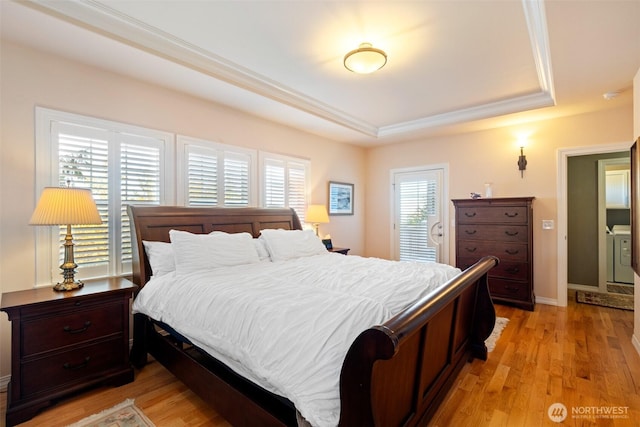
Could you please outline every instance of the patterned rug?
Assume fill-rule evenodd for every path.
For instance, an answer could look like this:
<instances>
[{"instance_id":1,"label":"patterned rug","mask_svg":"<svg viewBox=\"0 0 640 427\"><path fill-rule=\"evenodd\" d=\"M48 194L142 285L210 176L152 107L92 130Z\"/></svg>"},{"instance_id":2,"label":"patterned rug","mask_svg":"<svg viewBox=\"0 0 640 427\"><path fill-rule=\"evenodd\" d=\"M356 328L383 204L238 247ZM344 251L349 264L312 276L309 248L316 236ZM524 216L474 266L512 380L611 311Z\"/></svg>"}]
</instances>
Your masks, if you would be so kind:
<instances>
[{"instance_id":1,"label":"patterned rug","mask_svg":"<svg viewBox=\"0 0 640 427\"><path fill-rule=\"evenodd\" d=\"M633 285L629 285L609 284L608 282L607 287L607 291L610 292L616 293L633 295L634 293L634 287Z\"/></svg>"},{"instance_id":2,"label":"patterned rug","mask_svg":"<svg viewBox=\"0 0 640 427\"><path fill-rule=\"evenodd\" d=\"M576 302L627 310L634 311L634 297L631 295L592 292L584 291L576 291Z\"/></svg>"},{"instance_id":3,"label":"patterned rug","mask_svg":"<svg viewBox=\"0 0 640 427\"><path fill-rule=\"evenodd\" d=\"M133 399L128 399L123 402L111 408L105 410L97 414L92 415L67 427L155 427L153 423L148 419L140 409L135 406Z\"/></svg>"},{"instance_id":4,"label":"patterned rug","mask_svg":"<svg viewBox=\"0 0 640 427\"><path fill-rule=\"evenodd\" d=\"M505 327L509 321L509 318L497 317L494 328L490 336L485 340L485 344L487 347L488 352L492 352L494 350L496 343L502 332Z\"/></svg>"}]
</instances>

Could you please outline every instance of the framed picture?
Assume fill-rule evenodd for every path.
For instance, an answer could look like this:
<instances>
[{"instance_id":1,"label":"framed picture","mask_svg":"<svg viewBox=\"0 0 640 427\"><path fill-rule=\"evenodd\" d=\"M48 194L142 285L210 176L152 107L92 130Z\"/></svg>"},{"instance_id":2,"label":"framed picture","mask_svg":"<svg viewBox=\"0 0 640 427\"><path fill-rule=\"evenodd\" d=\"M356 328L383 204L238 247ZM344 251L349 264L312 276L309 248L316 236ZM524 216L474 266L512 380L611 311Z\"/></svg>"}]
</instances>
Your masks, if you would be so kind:
<instances>
[{"instance_id":1,"label":"framed picture","mask_svg":"<svg viewBox=\"0 0 640 427\"><path fill-rule=\"evenodd\" d=\"M354 211L353 198L354 200L354 185L352 184L336 182L329 182L329 215L353 215Z\"/></svg>"}]
</instances>

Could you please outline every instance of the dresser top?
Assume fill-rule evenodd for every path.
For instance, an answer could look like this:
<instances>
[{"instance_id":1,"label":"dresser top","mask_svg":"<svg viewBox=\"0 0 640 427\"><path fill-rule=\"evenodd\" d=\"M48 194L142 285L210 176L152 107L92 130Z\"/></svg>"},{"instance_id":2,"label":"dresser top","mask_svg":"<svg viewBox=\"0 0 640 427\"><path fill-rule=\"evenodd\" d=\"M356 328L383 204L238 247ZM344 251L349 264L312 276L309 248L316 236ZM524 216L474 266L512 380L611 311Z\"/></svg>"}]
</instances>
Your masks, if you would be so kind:
<instances>
[{"instance_id":1,"label":"dresser top","mask_svg":"<svg viewBox=\"0 0 640 427\"><path fill-rule=\"evenodd\" d=\"M520 203L524 203L533 201L536 197L530 196L528 197L504 197L500 198L496 197L472 199L473 198L457 199L452 199L453 204L462 203L476 203L493 204Z\"/></svg>"},{"instance_id":2,"label":"dresser top","mask_svg":"<svg viewBox=\"0 0 640 427\"><path fill-rule=\"evenodd\" d=\"M54 291L52 286L41 287L24 290L3 293L0 303L0 310L6 310L14 307L30 305L65 299L94 295L109 292L132 292L138 287L125 278L119 277L113 277L104 279L87 280L82 288L72 291Z\"/></svg>"}]
</instances>

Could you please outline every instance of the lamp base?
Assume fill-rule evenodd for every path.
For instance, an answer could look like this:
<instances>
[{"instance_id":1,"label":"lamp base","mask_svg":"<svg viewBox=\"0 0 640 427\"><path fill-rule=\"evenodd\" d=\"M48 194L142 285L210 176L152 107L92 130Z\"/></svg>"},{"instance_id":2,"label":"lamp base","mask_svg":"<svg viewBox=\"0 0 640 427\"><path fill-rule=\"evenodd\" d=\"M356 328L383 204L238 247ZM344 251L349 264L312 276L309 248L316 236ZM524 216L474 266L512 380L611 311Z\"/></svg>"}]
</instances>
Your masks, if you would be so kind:
<instances>
[{"instance_id":1,"label":"lamp base","mask_svg":"<svg viewBox=\"0 0 640 427\"><path fill-rule=\"evenodd\" d=\"M53 286L54 291L64 292L65 291L70 291L82 288L84 285L84 283L80 281L64 281L66 282L57 283L57 284Z\"/></svg>"}]
</instances>

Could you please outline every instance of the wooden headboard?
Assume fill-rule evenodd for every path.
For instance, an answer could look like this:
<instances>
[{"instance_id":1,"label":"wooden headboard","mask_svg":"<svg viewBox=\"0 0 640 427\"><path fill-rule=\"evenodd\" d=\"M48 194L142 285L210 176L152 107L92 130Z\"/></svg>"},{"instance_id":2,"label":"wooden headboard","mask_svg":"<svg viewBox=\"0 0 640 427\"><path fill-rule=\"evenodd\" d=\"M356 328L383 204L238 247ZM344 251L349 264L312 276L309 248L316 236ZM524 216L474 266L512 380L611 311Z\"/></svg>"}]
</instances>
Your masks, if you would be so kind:
<instances>
[{"instance_id":1,"label":"wooden headboard","mask_svg":"<svg viewBox=\"0 0 640 427\"><path fill-rule=\"evenodd\" d=\"M133 281L141 288L149 279L151 275L151 269L143 245L143 241L158 241L169 242L169 233L171 229L186 231L198 234L207 234L214 230L232 233L247 232L258 238L261 229L301 229L301 222L293 209L257 208L201 208L174 206L128 206L127 210L131 225L132 263Z\"/></svg>"}]
</instances>

